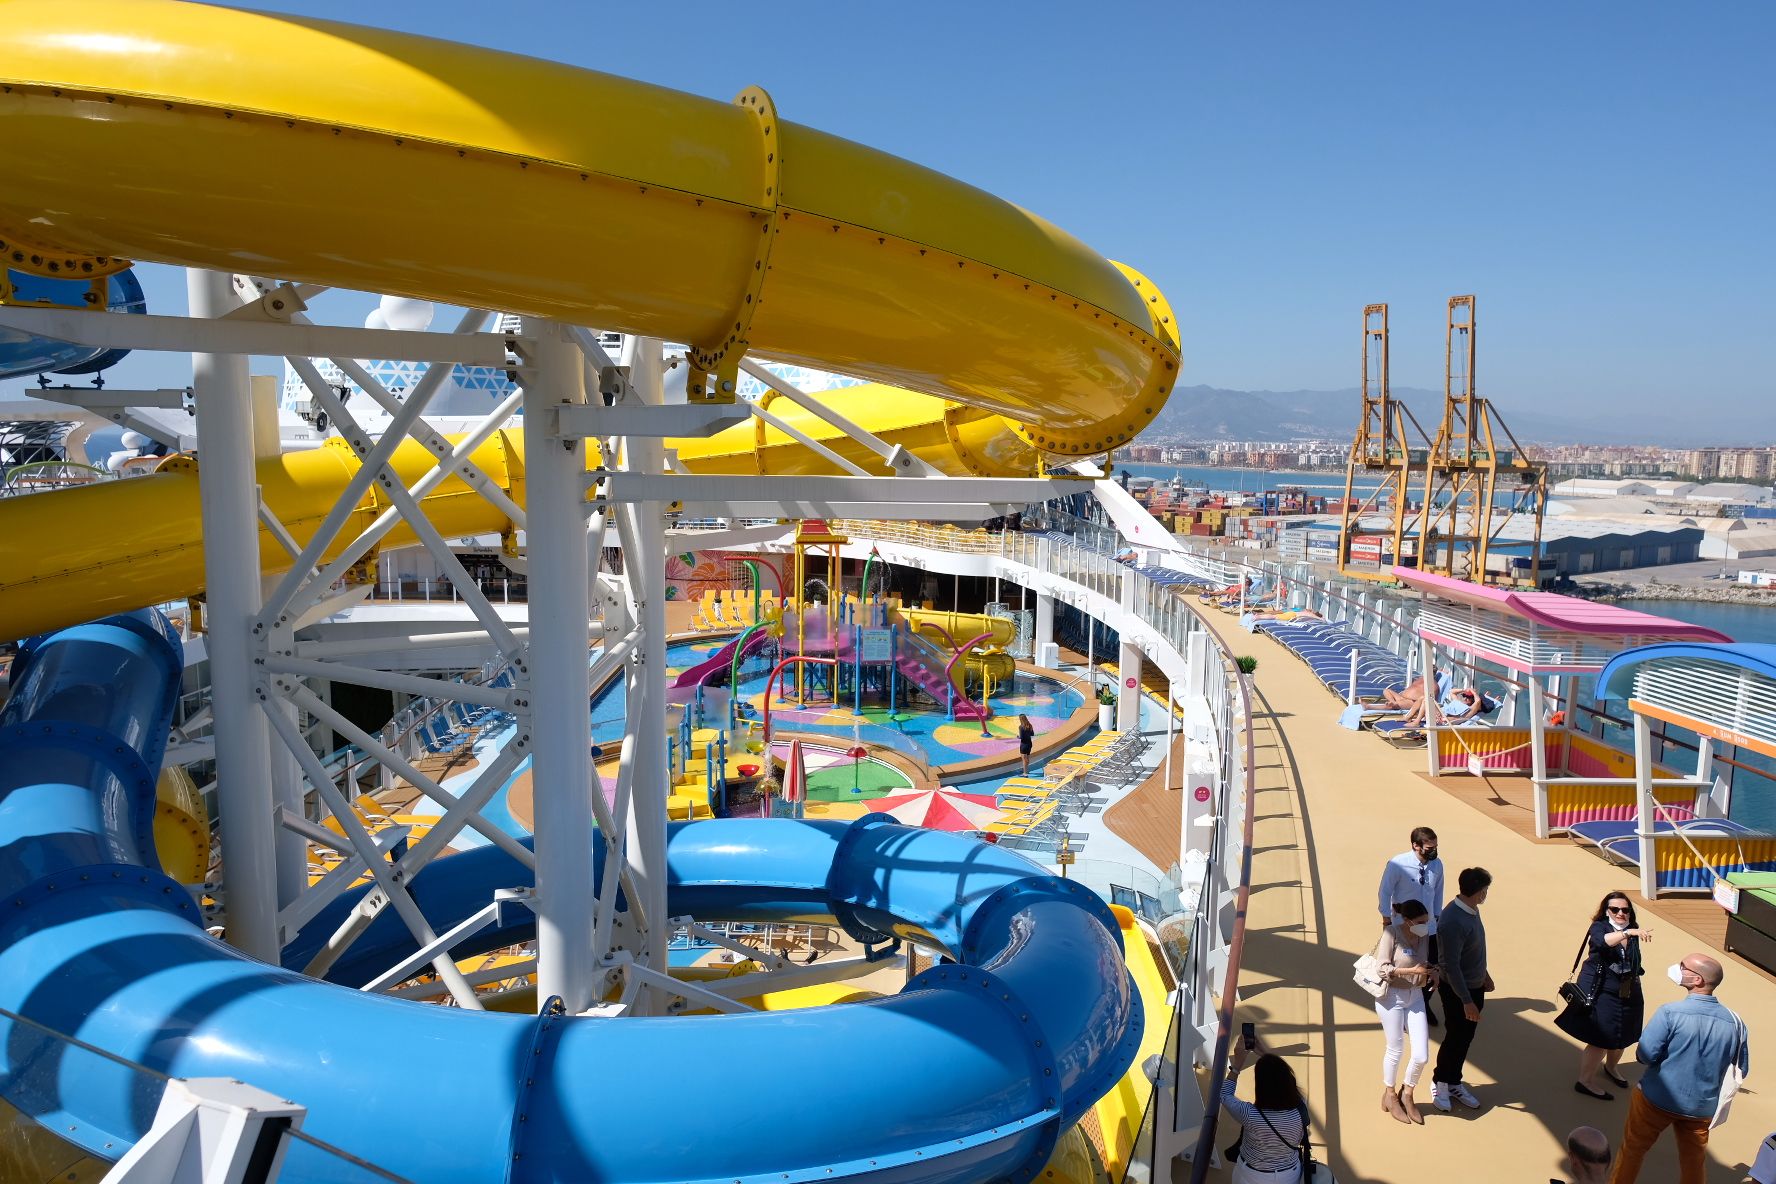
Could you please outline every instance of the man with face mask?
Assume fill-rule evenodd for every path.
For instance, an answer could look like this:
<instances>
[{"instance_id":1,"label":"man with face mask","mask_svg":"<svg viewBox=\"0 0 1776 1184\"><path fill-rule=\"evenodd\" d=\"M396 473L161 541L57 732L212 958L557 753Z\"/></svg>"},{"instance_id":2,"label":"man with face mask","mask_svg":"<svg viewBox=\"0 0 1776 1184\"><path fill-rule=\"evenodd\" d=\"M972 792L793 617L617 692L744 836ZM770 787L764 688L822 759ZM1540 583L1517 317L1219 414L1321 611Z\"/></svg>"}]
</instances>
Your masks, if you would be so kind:
<instances>
[{"instance_id":1,"label":"man with face mask","mask_svg":"<svg viewBox=\"0 0 1776 1184\"><path fill-rule=\"evenodd\" d=\"M1634 1184L1647 1151L1668 1126L1674 1130L1678 1145L1681 1184L1703 1184L1706 1170L1706 1145L1728 1065L1749 1071L1748 1034L1743 1022L1713 996L1724 976L1720 963L1703 953L1691 953L1667 969L1667 976L1686 993L1685 998L1660 1006L1642 1032L1636 1058L1649 1067L1633 1091L1619 1156L1610 1184Z\"/></svg>"},{"instance_id":2,"label":"man with face mask","mask_svg":"<svg viewBox=\"0 0 1776 1184\"><path fill-rule=\"evenodd\" d=\"M1428 964L1435 966L1439 959L1438 920L1445 904L1444 867L1439 858L1437 833L1429 826L1419 826L1411 832L1409 850L1393 857L1384 867L1378 892L1378 909L1384 929L1392 923L1398 902L1416 899L1429 909L1428 951L1425 956ZM1433 989L1427 984L1423 989L1427 1022L1432 1026L1438 1026L1438 1018L1432 1006Z\"/></svg>"}]
</instances>

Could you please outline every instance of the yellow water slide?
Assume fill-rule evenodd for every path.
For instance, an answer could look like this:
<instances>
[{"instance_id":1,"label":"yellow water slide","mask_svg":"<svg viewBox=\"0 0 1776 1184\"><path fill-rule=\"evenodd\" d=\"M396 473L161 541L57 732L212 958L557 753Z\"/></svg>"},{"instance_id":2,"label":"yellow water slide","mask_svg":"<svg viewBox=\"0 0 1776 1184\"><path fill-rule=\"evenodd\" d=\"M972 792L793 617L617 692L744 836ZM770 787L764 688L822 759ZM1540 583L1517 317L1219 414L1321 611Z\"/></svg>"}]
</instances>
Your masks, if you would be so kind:
<instances>
[{"instance_id":1,"label":"yellow water slide","mask_svg":"<svg viewBox=\"0 0 1776 1184\"><path fill-rule=\"evenodd\" d=\"M968 652L963 662L950 673L958 692L963 692L970 681L978 683L985 680L998 685L1015 673L1015 660L1002 648L1011 644L1016 635L1016 624L1011 620L979 614L904 608L899 610L907 625L924 637L949 649L953 646L966 646L968 642L984 634L988 635L986 641Z\"/></svg>"},{"instance_id":2,"label":"yellow water slide","mask_svg":"<svg viewBox=\"0 0 1776 1184\"><path fill-rule=\"evenodd\" d=\"M1039 453L1082 457L1124 445L1158 413L1179 372L1176 324L1153 284L1016 206L912 163L779 119L769 96L754 88L728 104L564 65L393 32L166 0L0 0L0 145L9 167L0 195L0 240L11 267L61 276L106 274L137 260L219 269L510 311L691 343L694 398L727 398L742 353L855 375L882 385L828 395L845 416L953 474L1029 473ZM29 540L0 573L0 632L12 637L202 589L194 473L176 467L151 479L0 502L0 537ZM687 467L704 472L830 472L825 461L771 427L747 423L708 441L675 442ZM354 460L339 454L262 464L268 503L287 523L343 486ZM461 521L438 523L445 535L495 532L509 525L455 480L426 501L427 512L461 510ZM494 440L491 477L522 499L522 459L511 435ZM863 463L858 447L784 399L770 410Z\"/></svg>"}]
</instances>

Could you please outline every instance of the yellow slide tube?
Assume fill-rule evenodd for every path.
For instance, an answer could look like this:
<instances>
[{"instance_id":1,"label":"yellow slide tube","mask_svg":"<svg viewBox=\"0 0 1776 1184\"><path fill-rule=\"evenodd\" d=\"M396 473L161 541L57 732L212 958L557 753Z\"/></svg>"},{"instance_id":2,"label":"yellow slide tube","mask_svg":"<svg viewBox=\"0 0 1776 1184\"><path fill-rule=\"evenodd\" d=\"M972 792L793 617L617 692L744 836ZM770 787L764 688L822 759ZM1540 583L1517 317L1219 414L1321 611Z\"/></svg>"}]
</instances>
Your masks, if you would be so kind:
<instances>
[{"instance_id":1,"label":"yellow slide tube","mask_svg":"<svg viewBox=\"0 0 1776 1184\"><path fill-rule=\"evenodd\" d=\"M1152 947L1132 911L1121 905L1110 905L1121 927L1125 959L1139 996L1145 1021L1141 1042L1129 1069L1093 1107L1102 1138L1105 1163L1110 1179L1121 1179L1133 1153L1146 1107L1155 1089L1146 1069L1153 1057L1164 1054L1172 1010L1168 1003L1169 988Z\"/></svg>"},{"instance_id":2,"label":"yellow slide tube","mask_svg":"<svg viewBox=\"0 0 1776 1184\"><path fill-rule=\"evenodd\" d=\"M1035 470L1036 453L1003 417L965 405L877 383L814 393L814 401L833 410L890 445L900 445L948 476L1023 477ZM706 438L672 441L681 462L694 472L744 475L771 474L839 473L840 469L777 427L755 418ZM770 390L756 402L763 409L867 472L882 473L886 470L875 454L814 413Z\"/></svg>"},{"instance_id":3,"label":"yellow slide tube","mask_svg":"<svg viewBox=\"0 0 1776 1184\"><path fill-rule=\"evenodd\" d=\"M1016 625L1012 620L979 614L904 608L899 611L911 628L922 631L927 638L943 643L943 637L934 631L925 629L926 625L934 625L947 632L956 645L962 645L984 633L992 633L986 644L999 647L1009 645L1015 637Z\"/></svg>"},{"instance_id":4,"label":"yellow slide tube","mask_svg":"<svg viewBox=\"0 0 1776 1184\"><path fill-rule=\"evenodd\" d=\"M0 567L0 637L17 638L68 626L96 617L199 594L205 586L197 460L176 455L150 475L0 500L0 539L39 541L12 550L17 559ZM335 439L318 448L260 460L255 473L267 505L300 544L311 538L360 464L345 441ZM509 530L508 518L458 477L450 476L420 503L428 518L446 539ZM481 472L522 505L524 492L522 440L518 432L498 432L471 455ZM374 482L324 558L334 557L389 506ZM391 461L404 486L410 486L434 466L435 457L414 440L397 447ZM286 571L291 559L273 535L261 527L258 547L264 572ZM392 529L380 545L389 548L417 545L418 539L403 520Z\"/></svg>"},{"instance_id":5,"label":"yellow slide tube","mask_svg":"<svg viewBox=\"0 0 1776 1184\"><path fill-rule=\"evenodd\" d=\"M942 174L778 118L769 97L752 89L733 105L565 65L420 37L297 17L159 0L0 0L0 146L9 167L0 195L0 240L70 268L124 258L228 270L510 311L690 343L719 380L745 351L908 388L1007 417L1031 446L1064 456L1098 454L1126 443L1159 412L1178 374L1177 328L1154 286L1026 211Z\"/></svg>"}]
</instances>

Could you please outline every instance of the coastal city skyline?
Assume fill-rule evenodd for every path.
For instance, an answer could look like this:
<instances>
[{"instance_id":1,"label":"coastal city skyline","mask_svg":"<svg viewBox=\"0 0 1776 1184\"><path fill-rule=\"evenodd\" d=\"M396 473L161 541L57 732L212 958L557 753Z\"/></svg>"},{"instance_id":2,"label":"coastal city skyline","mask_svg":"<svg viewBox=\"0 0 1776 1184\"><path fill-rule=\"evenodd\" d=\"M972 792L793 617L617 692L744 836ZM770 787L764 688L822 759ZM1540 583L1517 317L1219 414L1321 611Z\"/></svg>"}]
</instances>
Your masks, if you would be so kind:
<instances>
[{"instance_id":1,"label":"coastal city skyline","mask_svg":"<svg viewBox=\"0 0 1776 1184\"><path fill-rule=\"evenodd\" d=\"M1769 484L1776 480L1776 447L1671 448L1658 445L1545 445L1525 442L1546 466L1551 479L1620 477L1685 478L1695 481L1739 481L1751 484ZM1186 438L1160 439L1146 437L1120 451L1119 458L1130 463L1280 470L1342 470L1348 461L1350 442L1325 439L1293 440L1193 440Z\"/></svg>"}]
</instances>

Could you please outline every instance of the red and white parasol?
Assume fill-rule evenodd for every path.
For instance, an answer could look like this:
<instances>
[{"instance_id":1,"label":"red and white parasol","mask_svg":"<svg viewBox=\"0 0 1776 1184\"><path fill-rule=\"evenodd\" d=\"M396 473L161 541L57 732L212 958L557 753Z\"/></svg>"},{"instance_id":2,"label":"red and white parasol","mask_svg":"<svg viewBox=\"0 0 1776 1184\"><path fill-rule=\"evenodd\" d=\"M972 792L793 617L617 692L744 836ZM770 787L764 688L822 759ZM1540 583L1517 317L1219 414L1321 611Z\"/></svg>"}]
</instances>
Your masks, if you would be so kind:
<instances>
[{"instance_id":1,"label":"red and white parasol","mask_svg":"<svg viewBox=\"0 0 1776 1184\"><path fill-rule=\"evenodd\" d=\"M964 793L951 789L939 789L885 797L865 803L871 812L884 813L905 824L947 831L966 831L979 830L1002 817L994 796Z\"/></svg>"}]
</instances>

